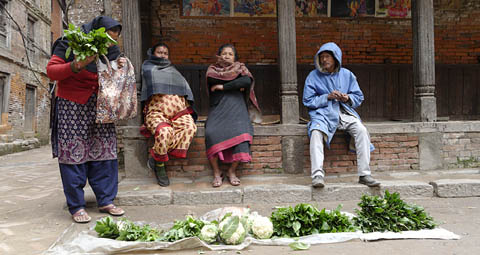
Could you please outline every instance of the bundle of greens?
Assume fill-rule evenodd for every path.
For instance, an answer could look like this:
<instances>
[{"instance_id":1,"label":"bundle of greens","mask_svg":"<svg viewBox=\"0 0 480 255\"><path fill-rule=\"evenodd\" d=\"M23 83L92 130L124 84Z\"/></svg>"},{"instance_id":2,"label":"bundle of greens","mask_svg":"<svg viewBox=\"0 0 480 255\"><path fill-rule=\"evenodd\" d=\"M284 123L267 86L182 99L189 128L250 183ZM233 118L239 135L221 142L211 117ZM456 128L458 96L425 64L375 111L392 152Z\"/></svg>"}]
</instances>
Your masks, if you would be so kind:
<instances>
[{"instance_id":1,"label":"bundle of greens","mask_svg":"<svg viewBox=\"0 0 480 255\"><path fill-rule=\"evenodd\" d=\"M295 206L294 208L290 207L286 207L278 208L276 211L272 212L271 219L274 231L273 235L281 237L296 237L322 233L349 232L354 232L356 229L350 219L345 215L340 212L341 206L340 204L337 209L329 212L324 209L320 211L314 205L302 203Z\"/></svg>"},{"instance_id":2,"label":"bundle of greens","mask_svg":"<svg viewBox=\"0 0 480 255\"><path fill-rule=\"evenodd\" d=\"M189 215L187 215L185 220L179 220L175 221L173 227L171 228L160 237L159 241L165 241L172 242L186 238L195 236L199 236L203 227L206 223L193 217Z\"/></svg>"},{"instance_id":3,"label":"bundle of greens","mask_svg":"<svg viewBox=\"0 0 480 255\"><path fill-rule=\"evenodd\" d=\"M72 52L76 57L78 61L83 61L86 57L96 55L106 55L108 52L108 47L114 44L118 43L108 35L105 31L104 27L98 28L100 29L90 31L87 35L80 28L76 28L73 24L69 24L69 29L64 31L64 36L69 41L68 44L69 46L66 51L65 56L67 59Z\"/></svg>"},{"instance_id":4,"label":"bundle of greens","mask_svg":"<svg viewBox=\"0 0 480 255\"><path fill-rule=\"evenodd\" d=\"M145 225L141 226L136 224L125 218L123 218L116 222L109 216L104 218L96 222L95 230L100 237L113 239L125 241L137 241L150 242L159 240L161 235L162 231L151 227L149 225Z\"/></svg>"},{"instance_id":5,"label":"bundle of greens","mask_svg":"<svg viewBox=\"0 0 480 255\"><path fill-rule=\"evenodd\" d=\"M436 225L432 217L427 214L422 207L415 205L409 205L403 201L398 193L390 194L386 189L384 197L363 195L359 204L361 210L355 209L356 214L358 215L354 220L355 224L365 233L378 231L382 232L389 231L398 232L402 231L426 229L433 229Z\"/></svg>"}]
</instances>

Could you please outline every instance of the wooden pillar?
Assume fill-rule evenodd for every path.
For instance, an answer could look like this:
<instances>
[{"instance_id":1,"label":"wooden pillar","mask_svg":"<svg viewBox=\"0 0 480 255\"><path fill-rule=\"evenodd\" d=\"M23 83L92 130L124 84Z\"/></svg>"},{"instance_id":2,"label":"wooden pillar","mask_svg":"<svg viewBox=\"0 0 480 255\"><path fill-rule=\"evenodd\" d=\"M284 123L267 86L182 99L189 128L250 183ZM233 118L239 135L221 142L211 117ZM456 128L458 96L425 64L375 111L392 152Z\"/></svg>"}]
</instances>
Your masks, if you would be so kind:
<instances>
[{"instance_id":1,"label":"wooden pillar","mask_svg":"<svg viewBox=\"0 0 480 255\"><path fill-rule=\"evenodd\" d=\"M109 16L111 17L112 15L112 10L111 1L113 0L105 0L103 1L104 9L104 15Z\"/></svg>"},{"instance_id":2,"label":"wooden pillar","mask_svg":"<svg viewBox=\"0 0 480 255\"><path fill-rule=\"evenodd\" d=\"M413 42L413 64L414 86L414 121L429 122L436 121L437 115L436 99L434 94L435 90L435 63L434 40L434 15L433 0L414 0L412 3L412 20Z\"/></svg>"},{"instance_id":3,"label":"wooden pillar","mask_svg":"<svg viewBox=\"0 0 480 255\"><path fill-rule=\"evenodd\" d=\"M279 55L280 78L281 84L281 119L283 124L297 124L299 119L299 111L297 85L296 47L295 14L295 1L289 0L277 0L277 15L278 33Z\"/></svg>"},{"instance_id":4,"label":"wooden pillar","mask_svg":"<svg viewBox=\"0 0 480 255\"><path fill-rule=\"evenodd\" d=\"M277 14L278 34L279 56L280 79L281 85L281 120L283 125L294 124L298 124L299 120L299 107L297 87L296 43L295 14L295 1L289 0L277 0ZM282 167L285 173L303 173L303 163L304 159L303 154L303 136L288 135L282 137Z\"/></svg>"},{"instance_id":5,"label":"wooden pillar","mask_svg":"<svg viewBox=\"0 0 480 255\"><path fill-rule=\"evenodd\" d=\"M140 70L141 66L142 46L141 42L140 10L140 6L139 1L135 0L122 0L122 30L123 44L124 52L131 61L136 71L136 77L137 81L140 81Z\"/></svg>"},{"instance_id":6,"label":"wooden pillar","mask_svg":"<svg viewBox=\"0 0 480 255\"><path fill-rule=\"evenodd\" d=\"M123 51L133 64L135 71L135 76L137 84L137 90L141 91L140 90L141 86L141 76L142 52L141 27L140 18L140 1L134 0L122 0L122 33ZM141 124L141 116L140 101L139 103L137 113L137 117L131 120L128 120L127 123L120 123L126 125L137 126Z\"/></svg>"}]
</instances>

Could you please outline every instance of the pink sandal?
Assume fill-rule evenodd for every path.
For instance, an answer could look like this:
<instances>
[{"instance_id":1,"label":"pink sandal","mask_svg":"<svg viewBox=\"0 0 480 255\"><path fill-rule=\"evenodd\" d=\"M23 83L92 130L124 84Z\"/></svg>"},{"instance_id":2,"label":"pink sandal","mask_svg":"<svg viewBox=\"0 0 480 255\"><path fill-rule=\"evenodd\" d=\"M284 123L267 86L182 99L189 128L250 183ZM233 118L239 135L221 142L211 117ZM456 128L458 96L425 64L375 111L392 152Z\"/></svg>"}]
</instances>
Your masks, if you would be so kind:
<instances>
[{"instance_id":1,"label":"pink sandal","mask_svg":"<svg viewBox=\"0 0 480 255\"><path fill-rule=\"evenodd\" d=\"M84 209L80 209L72 215L72 218L74 222L79 223L87 223L91 221L91 218Z\"/></svg>"},{"instance_id":2,"label":"pink sandal","mask_svg":"<svg viewBox=\"0 0 480 255\"><path fill-rule=\"evenodd\" d=\"M107 213L113 216L122 216L125 212L124 210L118 207L117 207L113 204L109 204L109 205L102 207L99 208L99 211L102 213Z\"/></svg>"}]
</instances>

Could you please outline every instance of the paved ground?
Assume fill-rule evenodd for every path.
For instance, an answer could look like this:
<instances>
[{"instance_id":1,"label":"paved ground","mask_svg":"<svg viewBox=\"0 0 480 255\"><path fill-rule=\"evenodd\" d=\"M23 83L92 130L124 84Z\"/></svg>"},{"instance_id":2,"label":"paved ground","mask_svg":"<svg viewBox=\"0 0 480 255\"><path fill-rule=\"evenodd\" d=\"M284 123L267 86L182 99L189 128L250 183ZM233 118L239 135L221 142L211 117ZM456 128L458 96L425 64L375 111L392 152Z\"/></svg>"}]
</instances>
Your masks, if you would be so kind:
<instances>
[{"instance_id":1,"label":"paved ground","mask_svg":"<svg viewBox=\"0 0 480 255\"><path fill-rule=\"evenodd\" d=\"M66 228L72 224L71 219L65 207L65 202L56 160L51 159L49 146L38 149L1 156L0 163L0 254L39 254L50 246ZM421 205L440 223L442 227L462 236L460 240L449 241L435 240L404 240L369 242L352 241L352 242L312 246L309 251L295 252L286 247L251 246L244 250L240 254L400 254L480 254L480 197L454 198L432 198L408 199L406 200ZM158 205L124 206L130 219L164 223L171 222L175 219L183 218L185 214L194 214L199 216L210 210L227 205L223 204L207 205L179 205L171 204L162 206ZM270 215L274 206L292 203L274 203L264 204L248 203L252 208L264 215ZM201 249L167 252L156 252L160 254L199 254ZM457 172L461 178L479 178L474 169L469 171ZM342 201L345 211L353 212L358 201ZM317 202L318 207L334 208L341 202L333 201ZM105 215L97 212L94 206L87 209L94 219L98 219ZM423 180L418 174L397 173L390 178L403 178L415 176ZM239 254L233 251L220 252L214 251L205 251L205 254ZM171 190L184 190L179 185L172 185ZM329 178L328 182L335 183L337 178ZM254 185L245 180L243 186ZM158 187L151 186L151 190L163 190ZM175 183L182 183L182 180L176 180ZM207 184L195 184L202 185L207 189ZM90 225L82 225L84 229Z\"/></svg>"}]
</instances>

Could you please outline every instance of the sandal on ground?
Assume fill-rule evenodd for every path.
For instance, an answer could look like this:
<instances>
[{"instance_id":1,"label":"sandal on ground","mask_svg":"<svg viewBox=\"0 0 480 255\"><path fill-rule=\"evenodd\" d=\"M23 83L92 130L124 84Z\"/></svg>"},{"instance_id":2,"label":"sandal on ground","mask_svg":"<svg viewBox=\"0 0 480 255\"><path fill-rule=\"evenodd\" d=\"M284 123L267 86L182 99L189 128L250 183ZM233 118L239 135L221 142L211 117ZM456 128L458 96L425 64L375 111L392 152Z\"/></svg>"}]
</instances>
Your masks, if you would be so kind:
<instances>
[{"instance_id":1,"label":"sandal on ground","mask_svg":"<svg viewBox=\"0 0 480 255\"><path fill-rule=\"evenodd\" d=\"M122 216L125 212L124 210L118 207L117 207L113 204L109 204L109 205L102 207L99 208L99 211L102 213L107 213L113 216Z\"/></svg>"},{"instance_id":2,"label":"sandal on ground","mask_svg":"<svg viewBox=\"0 0 480 255\"><path fill-rule=\"evenodd\" d=\"M84 209L80 209L72 215L72 218L74 222L79 223L87 223L91 221L91 218Z\"/></svg>"},{"instance_id":3,"label":"sandal on ground","mask_svg":"<svg viewBox=\"0 0 480 255\"><path fill-rule=\"evenodd\" d=\"M227 176L227 179L232 186L239 186L240 184L240 179L236 176L232 176L234 177Z\"/></svg>"},{"instance_id":4,"label":"sandal on ground","mask_svg":"<svg viewBox=\"0 0 480 255\"><path fill-rule=\"evenodd\" d=\"M214 176L214 178L212 182L212 187L216 188L222 186L223 182L223 177L221 176Z\"/></svg>"}]
</instances>

